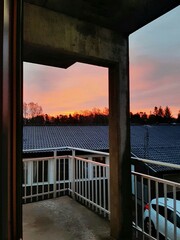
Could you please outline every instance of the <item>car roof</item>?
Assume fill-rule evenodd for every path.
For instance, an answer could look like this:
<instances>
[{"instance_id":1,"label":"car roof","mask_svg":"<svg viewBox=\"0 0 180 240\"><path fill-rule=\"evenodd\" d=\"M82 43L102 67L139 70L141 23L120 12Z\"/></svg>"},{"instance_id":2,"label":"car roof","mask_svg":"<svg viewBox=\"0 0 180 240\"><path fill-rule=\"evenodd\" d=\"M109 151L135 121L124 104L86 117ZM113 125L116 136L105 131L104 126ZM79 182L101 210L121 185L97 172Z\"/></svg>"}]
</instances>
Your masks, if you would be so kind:
<instances>
[{"instance_id":1,"label":"car roof","mask_svg":"<svg viewBox=\"0 0 180 240\"><path fill-rule=\"evenodd\" d=\"M174 199L168 198L167 199L167 207L173 210L174 208ZM166 205L165 204L165 199L163 196L162 198L158 198L158 204L162 206ZM178 200L176 200L176 211L180 216L180 201ZM151 204L156 204L156 199L153 199L151 202Z\"/></svg>"}]
</instances>

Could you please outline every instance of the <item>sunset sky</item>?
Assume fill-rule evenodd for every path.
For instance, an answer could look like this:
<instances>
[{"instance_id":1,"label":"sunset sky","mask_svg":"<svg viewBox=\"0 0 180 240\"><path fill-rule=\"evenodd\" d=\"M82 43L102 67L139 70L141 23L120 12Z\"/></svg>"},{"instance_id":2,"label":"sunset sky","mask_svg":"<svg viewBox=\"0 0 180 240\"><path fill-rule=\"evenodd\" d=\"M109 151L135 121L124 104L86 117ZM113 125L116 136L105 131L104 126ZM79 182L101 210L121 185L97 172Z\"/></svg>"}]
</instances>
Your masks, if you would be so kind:
<instances>
[{"instance_id":1,"label":"sunset sky","mask_svg":"<svg viewBox=\"0 0 180 240\"><path fill-rule=\"evenodd\" d=\"M130 35L129 39L130 45L130 107L132 112L146 111L148 114L153 110L154 106L160 106L164 107L168 105L171 109L175 118L180 108L179 97L180 93L180 7L179 7ZM64 114L87 109L108 107L108 69L80 63L73 64L68 70L27 63L24 63L24 99L25 103L34 102L42 106L43 112L52 115Z\"/></svg>"}]
</instances>

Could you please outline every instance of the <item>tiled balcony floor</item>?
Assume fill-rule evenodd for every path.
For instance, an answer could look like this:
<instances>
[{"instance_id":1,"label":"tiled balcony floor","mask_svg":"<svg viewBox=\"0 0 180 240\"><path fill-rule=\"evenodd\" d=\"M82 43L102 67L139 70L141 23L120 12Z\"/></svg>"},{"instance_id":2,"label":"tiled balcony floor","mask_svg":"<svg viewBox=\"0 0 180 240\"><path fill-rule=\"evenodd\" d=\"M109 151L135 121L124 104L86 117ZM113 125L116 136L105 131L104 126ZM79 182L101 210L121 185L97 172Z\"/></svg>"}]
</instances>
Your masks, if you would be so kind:
<instances>
[{"instance_id":1,"label":"tiled balcony floor","mask_svg":"<svg viewBox=\"0 0 180 240\"><path fill-rule=\"evenodd\" d=\"M27 204L23 205L23 239L26 240L65 240L113 240L110 236L110 232L109 221L104 219L86 208L77 202L66 196L60 198L47 200L39 202Z\"/></svg>"}]
</instances>

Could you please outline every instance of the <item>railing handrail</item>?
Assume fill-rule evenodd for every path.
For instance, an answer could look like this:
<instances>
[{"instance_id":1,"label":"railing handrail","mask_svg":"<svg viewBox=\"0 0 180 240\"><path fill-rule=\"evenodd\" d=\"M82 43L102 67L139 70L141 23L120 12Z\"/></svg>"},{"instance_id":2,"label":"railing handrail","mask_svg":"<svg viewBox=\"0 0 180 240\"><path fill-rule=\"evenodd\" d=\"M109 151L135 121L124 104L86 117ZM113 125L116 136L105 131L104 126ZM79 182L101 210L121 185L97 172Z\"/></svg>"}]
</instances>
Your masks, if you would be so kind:
<instances>
[{"instance_id":1,"label":"railing handrail","mask_svg":"<svg viewBox=\"0 0 180 240\"><path fill-rule=\"evenodd\" d=\"M29 149L23 150L24 153L33 152L53 151L64 150L70 150L92 153L101 155L105 156L109 156L109 153L94 150L79 148L67 146L63 146L65 147L46 148L34 149ZM170 163L159 161L147 159L137 157L136 155L131 152L131 154L134 156L131 156L131 159L136 160L140 162L146 163L149 164L159 165L160 166L173 168L178 169L180 170L180 165L176 164Z\"/></svg>"},{"instance_id":2,"label":"railing handrail","mask_svg":"<svg viewBox=\"0 0 180 240\"><path fill-rule=\"evenodd\" d=\"M151 176L153 175L149 175L142 173L134 171L131 171L131 174L142 177L148 179L150 179L156 181L160 181L161 183L169 185L178 187L179 189L180 187L180 183L172 181L173 180L167 180L162 178Z\"/></svg>"},{"instance_id":3,"label":"railing handrail","mask_svg":"<svg viewBox=\"0 0 180 240\"><path fill-rule=\"evenodd\" d=\"M131 159L138 160L136 161L143 162L148 164L152 164L161 166L166 167L175 168L180 170L180 165L171 163L164 162L160 161L145 159L137 157L131 157Z\"/></svg>"},{"instance_id":4,"label":"railing handrail","mask_svg":"<svg viewBox=\"0 0 180 240\"><path fill-rule=\"evenodd\" d=\"M109 156L109 153L104 152L100 151L93 150L80 148L73 147L67 146L63 146L65 147L58 147L48 148L32 149L25 149L24 148L23 153L34 152L38 152L51 151L66 150L72 150L92 153L98 154L106 156Z\"/></svg>"},{"instance_id":5,"label":"railing handrail","mask_svg":"<svg viewBox=\"0 0 180 240\"><path fill-rule=\"evenodd\" d=\"M42 157L37 157L27 158L23 158L23 162L34 161L39 161L52 160L56 158L56 159L60 159L69 158L69 155L64 155L62 156L56 156Z\"/></svg>"},{"instance_id":6,"label":"railing handrail","mask_svg":"<svg viewBox=\"0 0 180 240\"><path fill-rule=\"evenodd\" d=\"M109 165L107 164L94 161L80 157L74 156L76 157L74 157L71 155L64 155L62 156L55 156L43 157L27 158L23 158L23 162L34 161L42 161L49 160L58 159L71 158L71 159L75 158L75 159L83 161L90 163L92 163L94 165L98 165L104 167L109 167Z\"/></svg>"},{"instance_id":7,"label":"railing handrail","mask_svg":"<svg viewBox=\"0 0 180 240\"><path fill-rule=\"evenodd\" d=\"M96 165L104 167L109 167L109 165L107 164L94 161L80 157L75 156L77 157L69 156L68 157L73 159L74 158L78 160L79 160L89 163L93 163L91 164Z\"/></svg>"}]
</instances>

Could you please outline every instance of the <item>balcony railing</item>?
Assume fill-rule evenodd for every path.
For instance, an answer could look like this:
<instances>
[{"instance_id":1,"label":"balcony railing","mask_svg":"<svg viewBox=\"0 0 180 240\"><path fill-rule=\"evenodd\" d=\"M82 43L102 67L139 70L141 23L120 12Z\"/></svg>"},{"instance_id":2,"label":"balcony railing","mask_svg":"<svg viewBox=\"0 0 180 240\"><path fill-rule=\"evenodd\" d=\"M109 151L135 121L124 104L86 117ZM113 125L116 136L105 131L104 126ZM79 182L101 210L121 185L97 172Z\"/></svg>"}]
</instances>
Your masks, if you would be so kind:
<instances>
[{"instance_id":1,"label":"balcony railing","mask_svg":"<svg viewBox=\"0 0 180 240\"><path fill-rule=\"evenodd\" d=\"M24 151L24 153L32 152L36 153L44 151L51 152L53 156L47 157L25 158L23 160L24 171L23 194L23 199L24 203L37 201L50 198L55 198L64 195L68 195L105 217L110 217L109 180L109 154L103 152L67 147L66 148L48 149L40 149ZM136 234L140 234L151 239L161 239L160 233L165 235L165 239L180 239L180 216L179 201L180 183L174 182L135 171L133 167L135 162L147 164L156 164L174 169L180 170L180 166L172 164L153 161L132 157L132 190L133 212L133 227L136 231ZM68 154L61 156L62 151L68 151ZM81 157L75 154L80 151ZM171 201L171 207L168 206Z\"/></svg>"},{"instance_id":2,"label":"balcony railing","mask_svg":"<svg viewBox=\"0 0 180 240\"><path fill-rule=\"evenodd\" d=\"M57 149L41 149L31 150L28 152L40 152L44 151L53 152L53 156L49 157L29 158L23 159L24 172L23 191L23 199L24 203L42 200L50 198L55 198L64 195L69 195L83 204L108 218L109 214L109 164L93 161L91 155L95 156L101 160L104 156L104 162L108 162L109 154L102 152L73 148L59 148ZM75 155L76 150L87 153L84 157L79 157ZM62 156L58 156L60 151L64 151L69 150L69 154ZM86 155L90 153L90 156Z\"/></svg>"},{"instance_id":3,"label":"balcony railing","mask_svg":"<svg viewBox=\"0 0 180 240\"><path fill-rule=\"evenodd\" d=\"M175 182L141 173L132 171L132 186L134 207L133 222L133 226L138 232L143 234L143 239L145 235L146 236L151 239L167 239L176 240L180 239L180 203L179 199L180 189L180 183ZM137 161L141 164L151 164L161 166L169 169L171 168L172 174L174 170L180 170L180 165L173 164L154 161L132 157L132 161Z\"/></svg>"}]
</instances>

